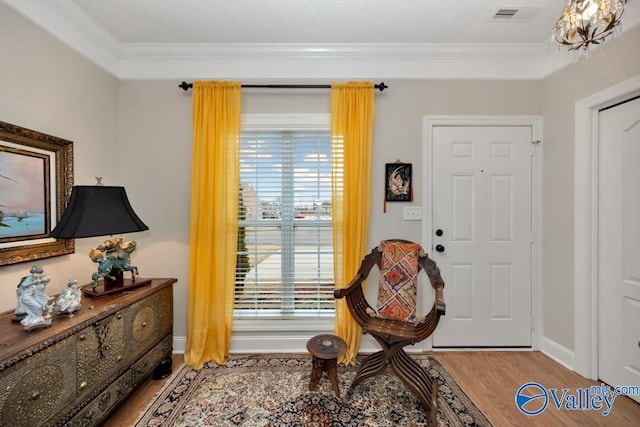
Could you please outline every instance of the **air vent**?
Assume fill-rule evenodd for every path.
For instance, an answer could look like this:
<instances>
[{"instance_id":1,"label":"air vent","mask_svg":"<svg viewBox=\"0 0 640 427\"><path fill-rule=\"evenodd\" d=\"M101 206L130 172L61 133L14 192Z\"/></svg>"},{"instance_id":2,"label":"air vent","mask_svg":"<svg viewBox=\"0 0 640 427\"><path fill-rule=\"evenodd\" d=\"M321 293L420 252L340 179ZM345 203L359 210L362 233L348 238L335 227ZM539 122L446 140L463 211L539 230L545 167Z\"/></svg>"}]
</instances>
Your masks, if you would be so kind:
<instances>
[{"instance_id":1,"label":"air vent","mask_svg":"<svg viewBox=\"0 0 640 427\"><path fill-rule=\"evenodd\" d=\"M488 20L494 22L514 22L524 23L533 21L545 8L540 7L502 7Z\"/></svg>"},{"instance_id":2,"label":"air vent","mask_svg":"<svg viewBox=\"0 0 640 427\"><path fill-rule=\"evenodd\" d=\"M510 19L514 17L518 11L518 9L499 9L495 14L493 18L496 19Z\"/></svg>"}]
</instances>

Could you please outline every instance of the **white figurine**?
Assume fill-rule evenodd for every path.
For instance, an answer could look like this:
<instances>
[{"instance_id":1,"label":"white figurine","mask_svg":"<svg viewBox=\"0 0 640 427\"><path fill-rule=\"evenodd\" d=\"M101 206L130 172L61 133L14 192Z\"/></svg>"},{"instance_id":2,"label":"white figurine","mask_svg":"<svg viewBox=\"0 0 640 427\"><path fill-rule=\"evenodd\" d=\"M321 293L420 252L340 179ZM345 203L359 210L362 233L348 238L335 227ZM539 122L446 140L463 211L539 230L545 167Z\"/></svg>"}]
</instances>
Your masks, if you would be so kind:
<instances>
[{"instance_id":1,"label":"white figurine","mask_svg":"<svg viewBox=\"0 0 640 427\"><path fill-rule=\"evenodd\" d=\"M41 276L35 285L35 297L38 302L42 305L43 309L49 304L49 300L53 298L47 295L45 291L46 286L50 283L50 277L46 276Z\"/></svg>"},{"instance_id":2,"label":"white figurine","mask_svg":"<svg viewBox=\"0 0 640 427\"><path fill-rule=\"evenodd\" d=\"M44 292L44 288L48 282L48 277L45 277L45 283L40 283L41 277L34 283L29 283L23 290L20 296L20 302L27 315L20 321L26 331L29 331L36 328L47 327L51 325L51 313L52 305L47 305L49 299ZM42 315L46 309L46 315Z\"/></svg>"},{"instance_id":3,"label":"white figurine","mask_svg":"<svg viewBox=\"0 0 640 427\"><path fill-rule=\"evenodd\" d=\"M77 280L69 279L67 283L67 288L60 293L55 304L55 312L59 315L71 315L81 309L81 291L77 287Z\"/></svg>"},{"instance_id":4,"label":"white figurine","mask_svg":"<svg viewBox=\"0 0 640 427\"><path fill-rule=\"evenodd\" d=\"M26 310L21 301L21 296L26 288L37 283L41 276L43 272L43 267L35 265L31 267L29 276L25 276L22 278L17 286L16 292L17 300L17 304L12 321L19 321L24 318L27 314Z\"/></svg>"}]
</instances>

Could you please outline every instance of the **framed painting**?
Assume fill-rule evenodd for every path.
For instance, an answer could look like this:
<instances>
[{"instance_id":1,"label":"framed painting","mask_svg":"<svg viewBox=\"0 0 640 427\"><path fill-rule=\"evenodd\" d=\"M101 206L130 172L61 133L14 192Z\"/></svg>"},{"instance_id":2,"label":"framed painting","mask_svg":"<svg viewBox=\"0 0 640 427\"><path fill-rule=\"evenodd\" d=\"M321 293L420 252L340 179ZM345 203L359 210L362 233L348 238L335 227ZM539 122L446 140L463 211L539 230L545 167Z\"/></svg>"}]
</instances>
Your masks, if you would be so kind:
<instances>
[{"instance_id":1,"label":"framed painting","mask_svg":"<svg viewBox=\"0 0 640 427\"><path fill-rule=\"evenodd\" d=\"M0 266L24 262L73 253L75 248L74 240L52 239L49 234L63 213L73 185L73 142L0 121Z\"/></svg>"},{"instance_id":2,"label":"framed painting","mask_svg":"<svg viewBox=\"0 0 640 427\"><path fill-rule=\"evenodd\" d=\"M412 201L412 164L408 163L395 162L385 164L385 184L386 188L385 193L385 201L389 202L406 201Z\"/></svg>"}]
</instances>

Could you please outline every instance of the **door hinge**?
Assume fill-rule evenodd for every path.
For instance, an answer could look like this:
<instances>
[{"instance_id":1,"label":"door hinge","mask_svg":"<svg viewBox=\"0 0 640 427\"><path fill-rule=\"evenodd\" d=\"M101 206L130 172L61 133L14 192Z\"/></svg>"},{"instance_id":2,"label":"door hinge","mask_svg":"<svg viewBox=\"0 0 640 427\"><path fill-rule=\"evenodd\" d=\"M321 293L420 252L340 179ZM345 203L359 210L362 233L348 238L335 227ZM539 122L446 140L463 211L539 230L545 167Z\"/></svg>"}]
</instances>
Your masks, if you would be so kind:
<instances>
[{"instance_id":1,"label":"door hinge","mask_svg":"<svg viewBox=\"0 0 640 427\"><path fill-rule=\"evenodd\" d=\"M540 140L536 140L531 142L531 157L534 157L535 155L535 149L536 145L540 144L541 142Z\"/></svg>"},{"instance_id":2,"label":"door hinge","mask_svg":"<svg viewBox=\"0 0 640 427\"><path fill-rule=\"evenodd\" d=\"M530 243L535 243L535 231L532 229L530 233Z\"/></svg>"},{"instance_id":3,"label":"door hinge","mask_svg":"<svg viewBox=\"0 0 640 427\"><path fill-rule=\"evenodd\" d=\"M534 331L535 329L535 317L531 317L531 330Z\"/></svg>"}]
</instances>

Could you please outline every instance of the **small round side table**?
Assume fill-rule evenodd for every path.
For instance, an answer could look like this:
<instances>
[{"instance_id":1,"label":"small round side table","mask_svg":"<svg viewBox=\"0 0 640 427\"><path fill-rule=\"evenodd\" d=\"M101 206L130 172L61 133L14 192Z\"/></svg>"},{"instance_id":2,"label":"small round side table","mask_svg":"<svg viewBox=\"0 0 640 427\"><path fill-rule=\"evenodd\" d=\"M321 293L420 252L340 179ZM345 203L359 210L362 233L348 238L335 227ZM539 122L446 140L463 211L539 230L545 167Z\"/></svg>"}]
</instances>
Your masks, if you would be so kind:
<instances>
[{"instance_id":1,"label":"small round side table","mask_svg":"<svg viewBox=\"0 0 640 427\"><path fill-rule=\"evenodd\" d=\"M309 390L315 390L324 372L327 372L334 391L339 398L340 392L337 373L337 358L342 356L346 352L347 344L338 336L327 334L315 336L308 341L306 345L307 349L312 356L312 368L311 379L309 385Z\"/></svg>"}]
</instances>

